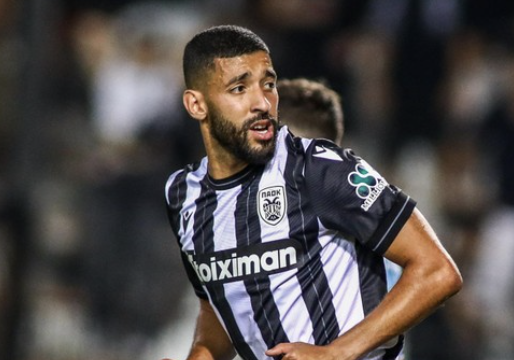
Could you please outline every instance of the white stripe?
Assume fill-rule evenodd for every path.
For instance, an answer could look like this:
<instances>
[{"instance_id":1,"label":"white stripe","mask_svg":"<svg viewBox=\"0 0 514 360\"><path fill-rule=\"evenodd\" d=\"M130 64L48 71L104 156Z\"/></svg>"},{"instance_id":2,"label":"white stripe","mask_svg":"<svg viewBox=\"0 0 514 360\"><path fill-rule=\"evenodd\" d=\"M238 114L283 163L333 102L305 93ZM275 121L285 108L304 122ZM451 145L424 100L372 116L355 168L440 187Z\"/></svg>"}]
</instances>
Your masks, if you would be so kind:
<instances>
[{"instance_id":1,"label":"white stripe","mask_svg":"<svg viewBox=\"0 0 514 360\"><path fill-rule=\"evenodd\" d=\"M340 334L350 329L364 318L364 312L360 288L360 281L358 264L355 260L357 257L354 244L347 240L340 237L336 237L326 245L322 251L321 258L323 265L323 269L328 280L329 286L333 295L333 303L336 310L336 315L340 329ZM323 237L328 237L328 235L320 235ZM321 223L319 229L323 229Z\"/></svg>"},{"instance_id":2,"label":"white stripe","mask_svg":"<svg viewBox=\"0 0 514 360\"><path fill-rule=\"evenodd\" d=\"M237 199L242 187L238 186L231 189L216 192L218 203L213 215L213 221L214 251L219 251L236 248L237 247L236 230L236 217L232 215L235 213Z\"/></svg>"},{"instance_id":3,"label":"white stripe","mask_svg":"<svg viewBox=\"0 0 514 360\"><path fill-rule=\"evenodd\" d=\"M267 349L267 345L263 339L259 328L253 317L254 315L250 299L245 292L246 296L243 296L241 290L245 288L243 281L237 281L239 282L226 283L224 284L225 296L230 307L234 315L235 320L243 337L257 357L259 359L267 358L264 353Z\"/></svg>"},{"instance_id":4,"label":"white stripe","mask_svg":"<svg viewBox=\"0 0 514 360\"><path fill-rule=\"evenodd\" d=\"M183 172L183 170L179 170L181 171L174 172L168 179L165 186L165 196L167 204L170 205L169 192L169 190L173 182L176 178L179 173Z\"/></svg>"},{"instance_id":5,"label":"white stripe","mask_svg":"<svg viewBox=\"0 0 514 360\"><path fill-rule=\"evenodd\" d=\"M313 332L313 326L311 322L309 313L303 298L301 287L296 276L297 269L281 273L270 275L271 288L277 307L279 310L281 322L288 339L292 342L299 342L314 343Z\"/></svg>"}]
</instances>

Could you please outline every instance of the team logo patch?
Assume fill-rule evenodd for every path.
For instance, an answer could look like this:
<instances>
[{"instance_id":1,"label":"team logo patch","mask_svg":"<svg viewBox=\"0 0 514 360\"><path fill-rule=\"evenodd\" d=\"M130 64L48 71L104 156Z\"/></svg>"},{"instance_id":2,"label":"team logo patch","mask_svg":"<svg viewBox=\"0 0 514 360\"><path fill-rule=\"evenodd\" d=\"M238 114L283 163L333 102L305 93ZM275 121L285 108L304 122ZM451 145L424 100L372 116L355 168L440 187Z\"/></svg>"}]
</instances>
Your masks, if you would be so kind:
<instances>
[{"instance_id":1,"label":"team logo patch","mask_svg":"<svg viewBox=\"0 0 514 360\"><path fill-rule=\"evenodd\" d=\"M348 175L348 180L351 185L355 187L356 196L364 200L361 208L367 212L385 188L387 183L367 162L361 159L359 163L356 165L355 170Z\"/></svg>"},{"instance_id":2,"label":"team logo patch","mask_svg":"<svg viewBox=\"0 0 514 360\"><path fill-rule=\"evenodd\" d=\"M257 200L258 206L258 210L261 217L265 222L271 225L275 225L279 223L282 219L286 212L287 204L285 194L285 188L282 186L272 186L259 191Z\"/></svg>"}]
</instances>

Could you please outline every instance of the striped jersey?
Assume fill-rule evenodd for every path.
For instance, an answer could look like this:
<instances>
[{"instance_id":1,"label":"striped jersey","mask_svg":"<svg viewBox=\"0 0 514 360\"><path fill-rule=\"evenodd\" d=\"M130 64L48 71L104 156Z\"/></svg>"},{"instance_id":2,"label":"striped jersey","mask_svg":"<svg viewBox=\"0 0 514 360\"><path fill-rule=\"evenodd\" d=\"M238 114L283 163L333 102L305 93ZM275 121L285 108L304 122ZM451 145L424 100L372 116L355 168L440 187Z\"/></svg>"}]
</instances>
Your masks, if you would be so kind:
<instances>
[{"instance_id":1,"label":"striped jersey","mask_svg":"<svg viewBox=\"0 0 514 360\"><path fill-rule=\"evenodd\" d=\"M166 198L170 224L179 242L185 268L197 295L210 302L239 355L246 360L266 360L265 350L283 342L303 342L319 345L326 345L354 326L376 307L386 293L387 289L383 255L414 209L416 203L396 187L392 186L363 159L327 140L294 137L284 125L279 132L274 157L264 166L251 165L236 175L223 180L213 180L207 173L207 158L172 174L166 185ZM401 336L366 355L365 359L395 359L404 344Z\"/></svg>"}]
</instances>

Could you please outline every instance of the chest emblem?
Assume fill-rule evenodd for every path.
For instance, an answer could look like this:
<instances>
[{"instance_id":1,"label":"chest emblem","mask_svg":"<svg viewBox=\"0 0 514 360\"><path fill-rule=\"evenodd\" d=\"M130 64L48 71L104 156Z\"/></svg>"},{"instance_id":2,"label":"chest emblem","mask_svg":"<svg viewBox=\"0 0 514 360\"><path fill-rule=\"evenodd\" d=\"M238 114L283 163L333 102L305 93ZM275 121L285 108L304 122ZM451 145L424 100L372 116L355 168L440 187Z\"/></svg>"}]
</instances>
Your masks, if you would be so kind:
<instances>
[{"instance_id":1,"label":"chest emblem","mask_svg":"<svg viewBox=\"0 0 514 360\"><path fill-rule=\"evenodd\" d=\"M282 186L271 186L263 189L259 191L258 195L257 204L260 217L269 225L277 225L281 221L285 214L287 209L287 203L285 193L285 188Z\"/></svg>"}]
</instances>

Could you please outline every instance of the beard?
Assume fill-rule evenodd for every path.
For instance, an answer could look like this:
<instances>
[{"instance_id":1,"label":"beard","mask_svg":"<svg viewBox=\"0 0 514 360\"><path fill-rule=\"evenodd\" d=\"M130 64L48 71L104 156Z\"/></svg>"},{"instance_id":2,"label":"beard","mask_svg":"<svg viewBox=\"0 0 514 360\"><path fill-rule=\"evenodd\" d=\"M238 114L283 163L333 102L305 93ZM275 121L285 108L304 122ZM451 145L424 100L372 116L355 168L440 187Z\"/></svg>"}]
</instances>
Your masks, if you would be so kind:
<instances>
[{"instance_id":1,"label":"beard","mask_svg":"<svg viewBox=\"0 0 514 360\"><path fill-rule=\"evenodd\" d=\"M209 107L210 111L210 133L213 138L217 140L220 145L236 157L241 160L249 164L262 165L267 163L273 157L276 145L278 121L268 114L263 114L244 121L243 125L239 128L227 119L211 104ZM269 140L263 141L259 141L259 145L252 147L248 138L248 134L253 123L264 119L268 120L272 123L273 137Z\"/></svg>"}]
</instances>

